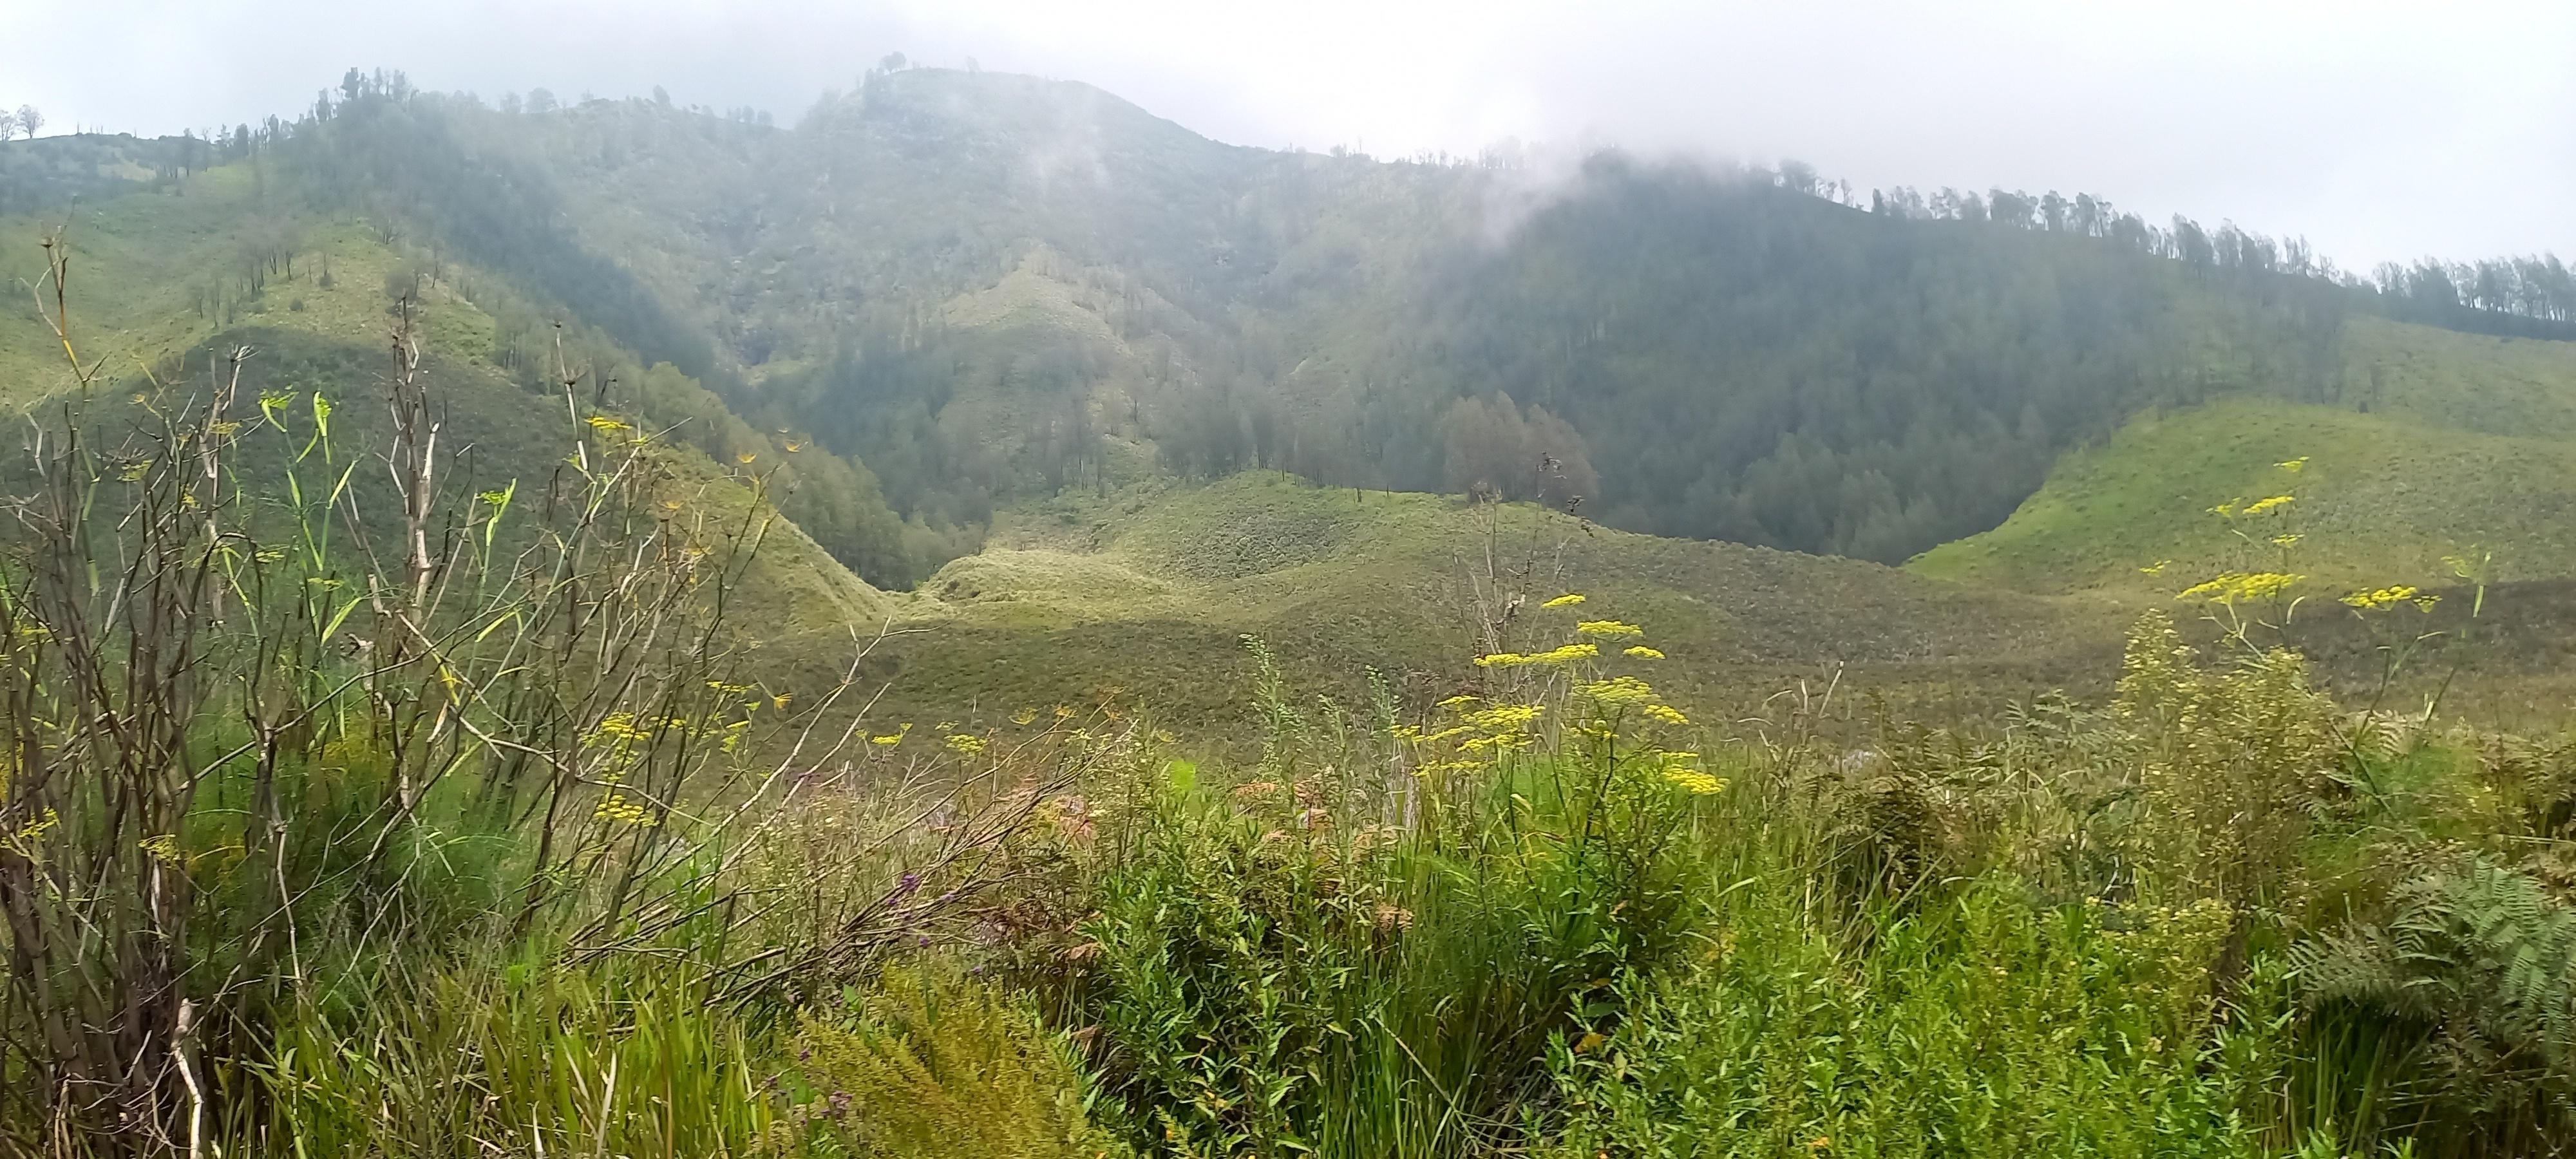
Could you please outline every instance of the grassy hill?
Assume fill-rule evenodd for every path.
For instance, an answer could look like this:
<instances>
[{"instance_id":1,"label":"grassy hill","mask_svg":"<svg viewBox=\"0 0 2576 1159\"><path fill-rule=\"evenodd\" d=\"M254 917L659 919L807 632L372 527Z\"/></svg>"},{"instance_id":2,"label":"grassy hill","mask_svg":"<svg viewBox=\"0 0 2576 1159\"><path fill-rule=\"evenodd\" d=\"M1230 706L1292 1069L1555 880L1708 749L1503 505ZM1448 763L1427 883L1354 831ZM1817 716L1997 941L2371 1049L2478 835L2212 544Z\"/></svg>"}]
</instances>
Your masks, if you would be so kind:
<instances>
[{"instance_id":1,"label":"grassy hill","mask_svg":"<svg viewBox=\"0 0 2576 1159\"><path fill-rule=\"evenodd\" d=\"M77 351L122 392L146 388L152 374L173 391L190 391L233 349L250 348L241 384L245 400L266 391L318 392L334 400L336 437L351 448L381 446L387 422L379 399L389 371L388 341L396 321L390 286L398 272L413 294L412 315L445 444L457 455L450 480L461 496L512 482L541 490L572 442L560 396L539 393L495 360L495 320L463 289L474 273L458 265L429 276L377 229L312 213L267 191L249 166L231 164L145 190L126 185L58 220L0 216L0 278L36 283L46 270L40 242L58 228L71 254L70 323ZM806 681L818 680L848 649L852 625L882 623L895 602L848 571L793 522L775 520L741 585L736 615ZM695 444L674 439L652 452L666 496L712 528L744 527L756 501L749 480L774 469L772 461L719 464ZM23 299L0 312L0 403L49 415L46 403L73 380L46 320ZM248 486L283 479L281 464L248 463L239 467ZM375 487L381 472L360 472L355 485ZM639 400L621 390L607 400L630 407Z\"/></svg>"},{"instance_id":2,"label":"grassy hill","mask_svg":"<svg viewBox=\"0 0 2576 1159\"><path fill-rule=\"evenodd\" d=\"M2318 592L2398 582L2427 586L2456 582L2445 556L2492 553L2495 580L2530 581L2576 578L2576 344L2477 336L2377 321L2354 327L2336 406L2240 398L2139 416L2101 446L2066 455L2040 490L1997 529L1929 550L1907 566L1918 574L2031 592L2176 590L2218 571L2280 562L2269 548L2253 554L2230 527L2261 541L2295 533L2288 570L2312 576ZM2222 519L2209 507L2290 494L2297 501L2258 517ZM2305 458L2295 475L2275 464ZM2140 571L2170 560L2158 575Z\"/></svg>"},{"instance_id":3,"label":"grassy hill","mask_svg":"<svg viewBox=\"0 0 2576 1159\"><path fill-rule=\"evenodd\" d=\"M1678 704L1721 717L1786 719L1786 704L1768 699L1805 681L1818 694L1841 673L1836 712L1868 713L1875 697L1897 710L1949 717L2057 686L2101 686L2112 672L2119 624L2091 604L1979 592L1863 562L1619 532L1525 505L1481 509L1447 497L1320 487L1281 473L1249 473L1201 487L1131 489L1110 498L1038 504L1005 520L985 552L951 563L928 582L900 622L926 632L903 640L883 670L893 715L959 705L998 719L1025 707L1096 701L1111 689L1165 718L1223 729L1244 720L1251 668L1240 637L1258 636L1277 653L1301 689L1364 704L1364 672L1376 668L1416 705L1458 691L1475 681L1476 577L1485 575L1489 550L1506 588L1528 598L1513 628L1550 643L1572 629L1577 614L1535 606L1567 590L1586 594L1582 617L1630 620L1668 657L1653 669Z\"/></svg>"}]
</instances>

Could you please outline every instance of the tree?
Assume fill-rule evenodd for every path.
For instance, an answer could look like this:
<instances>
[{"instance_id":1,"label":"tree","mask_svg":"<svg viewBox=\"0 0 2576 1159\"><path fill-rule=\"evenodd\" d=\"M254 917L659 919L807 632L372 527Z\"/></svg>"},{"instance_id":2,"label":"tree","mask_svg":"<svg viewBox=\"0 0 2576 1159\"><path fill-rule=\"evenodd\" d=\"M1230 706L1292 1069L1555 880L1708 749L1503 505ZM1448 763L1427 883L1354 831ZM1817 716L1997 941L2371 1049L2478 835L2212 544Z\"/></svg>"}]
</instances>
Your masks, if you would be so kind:
<instances>
[{"instance_id":1,"label":"tree","mask_svg":"<svg viewBox=\"0 0 2576 1159\"><path fill-rule=\"evenodd\" d=\"M664 87L657 84L652 88L652 96L655 103L665 108L671 107L672 102L671 97Z\"/></svg>"},{"instance_id":2,"label":"tree","mask_svg":"<svg viewBox=\"0 0 2576 1159\"><path fill-rule=\"evenodd\" d=\"M34 138L44 123L43 115L33 105L21 105L14 116L17 129L30 139Z\"/></svg>"},{"instance_id":3,"label":"tree","mask_svg":"<svg viewBox=\"0 0 2576 1159\"><path fill-rule=\"evenodd\" d=\"M532 114L540 114L554 111L558 106L557 100L550 90L540 87L530 90L526 103L526 111Z\"/></svg>"}]
</instances>

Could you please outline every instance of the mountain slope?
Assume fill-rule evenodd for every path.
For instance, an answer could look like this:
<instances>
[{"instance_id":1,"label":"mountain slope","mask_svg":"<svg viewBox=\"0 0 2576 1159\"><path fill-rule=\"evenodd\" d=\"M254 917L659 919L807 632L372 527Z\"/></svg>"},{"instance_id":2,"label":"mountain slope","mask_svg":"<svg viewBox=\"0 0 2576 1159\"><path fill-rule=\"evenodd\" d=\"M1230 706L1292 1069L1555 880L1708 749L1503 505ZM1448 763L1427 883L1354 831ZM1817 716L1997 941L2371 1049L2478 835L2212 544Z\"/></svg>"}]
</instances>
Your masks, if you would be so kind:
<instances>
[{"instance_id":1,"label":"mountain slope","mask_svg":"<svg viewBox=\"0 0 2576 1159\"><path fill-rule=\"evenodd\" d=\"M2369 311L2356 292L2237 254L2274 252L2225 230L2219 259L2196 226L2165 233L2085 199L2074 218L1985 208L1931 221L1888 199L1874 213L1821 196L1811 174L1712 171L1603 156L1562 175L1527 166L1394 163L1224 147L1084 85L915 69L873 76L857 92L824 100L793 130L722 120L641 101L597 101L541 115L492 111L465 99L358 94L280 154L337 204L359 208L371 195L478 262L513 274L643 354L704 380L757 428L813 431L827 450L873 469L897 515L968 536L992 509L1098 475L1121 448L1149 448L1165 471L1201 478L1262 466L1348 486L1585 498L1603 521L1633 529L1893 560L1996 524L2039 485L2056 454L2102 436L2135 411L2241 390L2304 399L2330 391L2348 321ZM1034 270L1065 308L1007 327L964 323L955 307ZM934 559L866 566L906 583ZM1542 454L1566 470L1540 479Z\"/></svg>"},{"instance_id":2,"label":"mountain slope","mask_svg":"<svg viewBox=\"0 0 2576 1159\"><path fill-rule=\"evenodd\" d=\"M460 496L515 483L541 493L576 437L561 394L537 390L495 359L496 321L466 292L479 278L469 267L419 265L377 230L307 212L267 187L250 166L235 164L199 172L155 190L125 186L58 219L0 218L0 275L36 284L43 279L46 238L70 250L69 323L76 350L121 397L160 382L170 391L194 391L235 351L248 350L241 381L244 400L269 393L319 394L333 401L337 441L350 448L378 447L386 433L382 398L399 293L407 298L444 444L457 455L448 480ZM737 620L799 662L810 655L818 672L848 650L852 626L881 624L896 610L888 596L855 577L792 522L774 519L741 582ZM667 440L650 454L678 514L719 530L758 526L770 506L751 489L759 475L773 493L797 482L776 460L718 463L686 440ZM0 311L0 401L44 417L72 377L54 333L30 305ZM282 463L237 463L247 487L282 485ZM646 403L641 391L591 389L584 402L631 409ZM380 486L381 470L352 475L361 490Z\"/></svg>"},{"instance_id":3,"label":"mountain slope","mask_svg":"<svg viewBox=\"0 0 2576 1159\"><path fill-rule=\"evenodd\" d=\"M2179 589L2218 571L2283 564L2271 547L2255 553L2230 527L2259 541L2299 534L2286 569L2314 577L2320 591L2404 582L2428 587L2458 580L2445 556L2493 557L2490 577L2508 582L2576 578L2576 344L2468 335L2374 321L2353 329L2350 360L2336 383L2337 406L2237 399L2139 417L2101 446L2065 456L2040 490L1996 529L1930 550L1907 565L1919 574L2035 592ZM2281 494L2297 501L2258 517L2222 519L2207 509ZM2295 475L2274 464L2306 458ZM2160 575L2140 572L2161 560L2172 561Z\"/></svg>"}]
</instances>

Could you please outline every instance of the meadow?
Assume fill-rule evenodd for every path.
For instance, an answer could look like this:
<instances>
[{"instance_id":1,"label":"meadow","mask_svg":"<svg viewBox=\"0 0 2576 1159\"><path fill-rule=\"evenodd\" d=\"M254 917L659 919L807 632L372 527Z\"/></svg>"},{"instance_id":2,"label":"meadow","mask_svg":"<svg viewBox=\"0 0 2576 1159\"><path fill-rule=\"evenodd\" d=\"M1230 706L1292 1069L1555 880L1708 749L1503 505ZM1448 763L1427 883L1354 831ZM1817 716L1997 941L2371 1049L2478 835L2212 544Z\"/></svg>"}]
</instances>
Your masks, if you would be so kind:
<instances>
[{"instance_id":1,"label":"meadow","mask_svg":"<svg viewBox=\"0 0 2576 1159\"><path fill-rule=\"evenodd\" d=\"M16 1154L1049 1156L1852 1155L2505 1155L2554 1153L2576 1136L2567 824L2576 813L2576 749L2320 692L2266 585L2243 577L2133 621L2115 686L2085 700L2035 693L1968 725L1835 720L1815 688L1747 728L1693 677L1764 631L1552 561L1595 549L1523 510L1375 497L1256 477L1185 497L1253 520L1182 544L1151 517L1100 529L1106 552L1026 547L947 573L955 603L1070 629L1084 618L1050 584L1226 629L1223 598L1268 606L1405 542L1460 566L1445 626L1410 646L1448 651L1447 678L1418 689L1368 665L1319 696L1257 632L1197 645L1250 744L1201 745L1143 695L1000 704L978 719L903 720L867 673L881 646L973 643L971 633L852 639L837 680L788 686L768 657L768 615L738 602L778 544L760 470L706 465L570 392L548 474L507 482L463 475L433 432L422 364L397 356L384 412L362 425L321 394L230 377L131 399L83 382L38 431L0 597L0 695L11 732L0 809L9 980L0 1020L0 1140ZM1933 581L1800 557L1716 552L1671 561L1721 594L1845 575L1919 602L1890 620L1989 615ZM2428 612L2390 584L2344 610L2392 643ZM1352 510L1403 505L1403 534L1370 541Z\"/></svg>"}]
</instances>

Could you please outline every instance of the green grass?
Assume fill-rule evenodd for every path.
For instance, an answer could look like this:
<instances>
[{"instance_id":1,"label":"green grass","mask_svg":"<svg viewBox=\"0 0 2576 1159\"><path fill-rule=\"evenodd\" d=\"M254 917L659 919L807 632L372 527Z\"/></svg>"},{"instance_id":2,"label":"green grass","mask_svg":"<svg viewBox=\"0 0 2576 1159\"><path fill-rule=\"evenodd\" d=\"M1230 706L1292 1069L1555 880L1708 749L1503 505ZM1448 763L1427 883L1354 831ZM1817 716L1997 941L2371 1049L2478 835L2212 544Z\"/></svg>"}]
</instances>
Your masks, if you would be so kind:
<instances>
[{"instance_id":1,"label":"green grass","mask_svg":"<svg viewBox=\"0 0 2576 1159\"><path fill-rule=\"evenodd\" d=\"M2042 489L1999 528L1928 551L1906 565L1916 574L2032 592L2092 590L2142 594L2180 590L2216 572L2277 563L2268 550L2256 557L2208 507L2289 493L2297 501L2275 513L2232 521L2259 541L2284 533L2300 534L2289 570L2314 577L2314 591L2335 595L2361 585L2457 583L2442 559L2474 548L2493 552L2499 580L2537 580L2576 577L2576 442L2475 433L2331 407L2250 400L2233 400L2135 419L2104 446L2067 456ZM2295 475L2274 464L2304 456L2309 462ZM2160 561L2171 561L2160 575L2140 573Z\"/></svg>"},{"instance_id":2,"label":"green grass","mask_svg":"<svg viewBox=\"0 0 2576 1159\"><path fill-rule=\"evenodd\" d=\"M2399 416L2425 425L2528 438L2576 439L2576 342L2490 337L2369 318L2356 318L2345 328L2346 364L2339 401L2371 413Z\"/></svg>"},{"instance_id":3,"label":"green grass","mask_svg":"<svg viewBox=\"0 0 2576 1159\"><path fill-rule=\"evenodd\" d=\"M2315 577L2315 591L2335 596L2360 585L2456 583L2443 557L2473 548L2494 553L2494 580L2556 580L2576 573L2576 343L2496 338L2363 318L2345 328L2344 369L2332 400L2308 404L2245 396L2135 417L2103 445L2064 455L2043 487L1998 528L1926 551L1906 565L1915 574L2030 592L2100 591L2131 597L2178 590L2218 571L2279 562L2252 558L2209 507L2289 493L2299 501L2278 515L2238 523L2261 540L2286 532L2303 535L2288 569ZM2309 463L2294 476L2273 465L2302 456ZM2140 573L2160 561L2172 561L2160 575Z\"/></svg>"},{"instance_id":4,"label":"green grass","mask_svg":"<svg viewBox=\"0 0 2576 1159\"><path fill-rule=\"evenodd\" d=\"M127 192L63 215L0 217L0 280L8 284L11 299L0 310L0 404L26 404L69 385L70 375L59 344L27 296L27 287L43 280L45 256L40 244L58 228L71 256L72 336L85 362L103 359L104 374L122 378L235 325L256 325L369 345L385 342L392 325L384 278L404 260L378 236L356 222L317 218L286 193L260 190L248 165L237 163L194 175L169 192ZM493 319L444 283L425 285L416 323L426 350L460 359L487 361L492 348ZM249 295L244 279L246 238L282 230L299 238L293 275L271 274L258 296ZM319 284L327 267L332 285Z\"/></svg>"},{"instance_id":5,"label":"green grass","mask_svg":"<svg viewBox=\"0 0 2576 1159\"><path fill-rule=\"evenodd\" d=\"M1355 703L1364 669L1379 669L1411 699L1435 700L1472 681L1473 576L1483 574L1488 551L1527 603L1516 625L1570 627L1572 613L1542 612L1534 605L1569 590L1589 596L1585 610L1638 623L1667 655L1667 680L1693 705L1730 716L1781 713L1765 699L1804 680L1819 693L1841 668L1843 706L1862 706L1872 694L1940 716L1998 707L2008 698L2063 685L2106 686L2120 626L2091 604L1968 590L1865 562L1617 532L1521 505L1481 513L1454 497L1323 488L1279 474L1251 473L1201 487L1140 487L1111 496L1033 503L997 525L994 547L951 564L926 583L902 623L931 630L896 649L887 709L901 714L975 705L990 714L1093 699L1112 686L1178 724L1234 727L1243 719L1232 689L1250 675L1237 640L1248 633L1267 642L1304 686Z\"/></svg>"}]
</instances>

